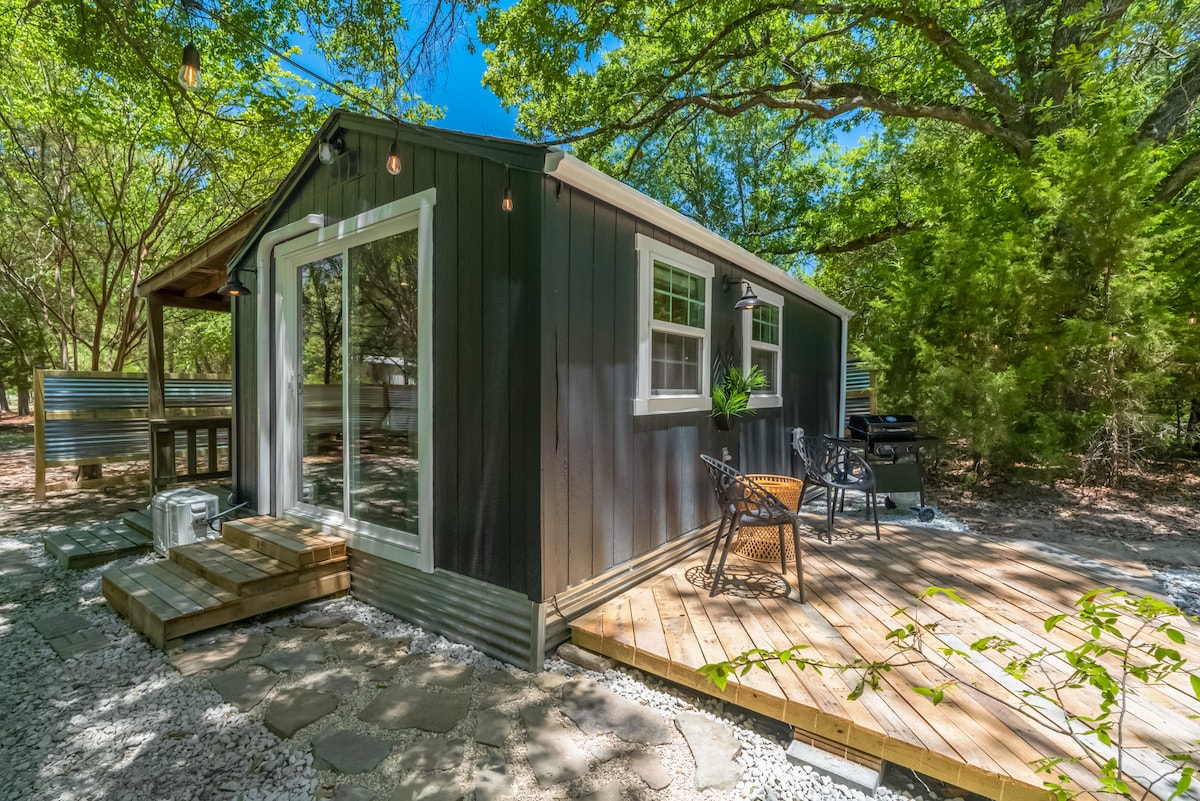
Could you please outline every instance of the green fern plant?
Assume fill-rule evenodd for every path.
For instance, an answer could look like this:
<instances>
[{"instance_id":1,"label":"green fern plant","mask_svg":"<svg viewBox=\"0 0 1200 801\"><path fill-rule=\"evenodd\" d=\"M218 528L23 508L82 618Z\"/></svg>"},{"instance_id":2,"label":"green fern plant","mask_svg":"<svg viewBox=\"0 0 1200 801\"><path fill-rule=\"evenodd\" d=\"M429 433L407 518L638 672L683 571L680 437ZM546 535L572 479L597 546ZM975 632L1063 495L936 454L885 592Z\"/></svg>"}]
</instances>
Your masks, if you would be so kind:
<instances>
[{"instance_id":1,"label":"green fern plant","mask_svg":"<svg viewBox=\"0 0 1200 801\"><path fill-rule=\"evenodd\" d=\"M745 372L735 366L729 367L721 381L715 383L711 391L712 407L712 417L726 415L730 417L736 417L746 414L753 414L754 410L749 405L750 396L752 392L760 390L767 386L767 377L760 367L755 365Z\"/></svg>"}]
</instances>

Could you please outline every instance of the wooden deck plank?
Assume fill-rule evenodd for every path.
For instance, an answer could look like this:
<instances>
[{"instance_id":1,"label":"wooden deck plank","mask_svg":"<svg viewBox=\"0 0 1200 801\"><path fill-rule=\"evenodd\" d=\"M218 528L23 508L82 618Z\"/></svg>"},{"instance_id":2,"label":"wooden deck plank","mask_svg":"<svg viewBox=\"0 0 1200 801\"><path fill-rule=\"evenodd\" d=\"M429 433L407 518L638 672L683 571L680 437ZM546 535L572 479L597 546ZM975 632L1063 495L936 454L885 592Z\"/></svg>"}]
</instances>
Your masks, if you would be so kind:
<instances>
[{"instance_id":1,"label":"wooden deck plank","mask_svg":"<svg viewBox=\"0 0 1200 801\"><path fill-rule=\"evenodd\" d=\"M838 661L886 657L885 634L900 623L891 616L894 608L913 605L912 595L929 586L953 587L970 602L962 606L939 596L922 605L921 621L936 621L952 642L970 642L990 633L1005 636L1031 647L1075 647L1088 633L1068 623L1049 633L1041 625L1048 616L1070 611L1079 594L1110 584L1120 565L1084 556L1077 566L1067 557L1039 547L886 525L882 542L860 526L841 521L832 547L806 539L803 548L809 605L768 597L709 596L686 577L689 569L701 571L705 554L697 554L571 624L576 641L602 638L582 628L607 627L606 647L622 637L620 648L644 669L715 696L730 699L731 691L719 692L696 674L696 668L754 646L774 649L795 643L809 644L820 658ZM1070 756L1079 752L1069 738L1015 709L1016 689L997 680L1005 657L990 654L955 668L980 689L952 689L946 701L935 707L910 689L944 681L942 671L928 664L896 668L885 676L880 693L867 692L859 702L844 700L853 679L827 670L821 676L775 665L739 686L731 699L758 712L774 708L781 719L826 741L872 753L1000 801L1044 799L1043 778L1027 764L1041 755ZM1183 750L1173 746L1200 726L1186 717L1200 712L1187 684L1141 689L1130 699L1127 734L1148 753ZM1087 765L1069 768L1079 780L1087 781ZM1149 574L1135 568L1130 574L1140 582ZM1185 656L1200 648L1187 645ZM758 565L766 576L772 566Z\"/></svg>"}]
</instances>

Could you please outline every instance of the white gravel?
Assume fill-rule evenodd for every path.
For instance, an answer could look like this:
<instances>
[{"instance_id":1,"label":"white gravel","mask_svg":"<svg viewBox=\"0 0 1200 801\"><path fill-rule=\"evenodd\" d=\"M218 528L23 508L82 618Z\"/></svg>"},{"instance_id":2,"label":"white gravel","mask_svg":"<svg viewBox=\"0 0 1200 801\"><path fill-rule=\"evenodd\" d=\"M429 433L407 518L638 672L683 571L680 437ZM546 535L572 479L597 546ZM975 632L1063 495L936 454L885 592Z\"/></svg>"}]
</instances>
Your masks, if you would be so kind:
<instances>
[{"instance_id":1,"label":"white gravel","mask_svg":"<svg viewBox=\"0 0 1200 801\"><path fill-rule=\"evenodd\" d=\"M70 572L43 554L40 532L0 538L0 566L31 564L42 574L0 582L0 799L96 799L198 801L307 801L324 795L321 787L332 778L313 769L306 730L290 741L281 741L262 726L262 706L242 714L209 688L205 675L185 678L168 664L164 653L153 647L107 607L101 595L100 576L108 566ZM786 761L782 739L716 699L702 699L634 671L612 670L600 675L554 659L547 669L567 675L588 675L618 694L671 716L683 710L695 711L729 723L744 746L739 760L746 773L730 797L695 793L696 798L728 797L769 801L865 801L864 795ZM410 652L429 654L491 670L503 665L467 646L439 637L349 598L322 605L322 612L362 621L374 635L410 640ZM70 612L85 616L112 643L104 649L63 662L31 625L41 618ZM1191 614L1200 613L1200 569L1155 565L1155 573L1179 605ZM884 801L912 798L931 801L931 792L922 787L878 790L875 797ZM669 771L690 758L685 746L660 752ZM284 613L241 630L267 629L290 621L291 614ZM514 780L514 797L537 799L537 788ZM962 526L939 515L933 523ZM678 789L665 798L685 798Z\"/></svg>"}]
</instances>

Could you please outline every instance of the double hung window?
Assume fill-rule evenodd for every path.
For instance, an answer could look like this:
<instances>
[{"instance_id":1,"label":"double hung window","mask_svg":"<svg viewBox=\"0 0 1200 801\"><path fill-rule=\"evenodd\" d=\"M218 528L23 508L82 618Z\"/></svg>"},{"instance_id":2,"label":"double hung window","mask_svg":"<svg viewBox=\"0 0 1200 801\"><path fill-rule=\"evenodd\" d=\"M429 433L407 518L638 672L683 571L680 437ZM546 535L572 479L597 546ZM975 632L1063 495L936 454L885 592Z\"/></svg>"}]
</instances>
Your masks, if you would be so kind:
<instances>
[{"instance_id":1,"label":"double hung window","mask_svg":"<svg viewBox=\"0 0 1200 801\"><path fill-rule=\"evenodd\" d=\"M743 370L747 371L756 366L760 368L768 380L763 389L752 393L749 405L753 408L766 408L782 405L782 318L783 296L761 287L754 286L755 293L763 303L743 314L743 330L742 335L743 349L742 360Z\"/></svg>"},{"instance_id":2,"label":"double hung window","mask_svg":"<svg viewBox=\"0 0 1200 801\"><path fill-rule=\"evenodd\" d=\"M638 387L634 413L643 414L709 410L711 334L711 290L714 268L711 263L643 235L637 235L636 242L638 254L639 320Z\"/></svg>"}]
</instances>

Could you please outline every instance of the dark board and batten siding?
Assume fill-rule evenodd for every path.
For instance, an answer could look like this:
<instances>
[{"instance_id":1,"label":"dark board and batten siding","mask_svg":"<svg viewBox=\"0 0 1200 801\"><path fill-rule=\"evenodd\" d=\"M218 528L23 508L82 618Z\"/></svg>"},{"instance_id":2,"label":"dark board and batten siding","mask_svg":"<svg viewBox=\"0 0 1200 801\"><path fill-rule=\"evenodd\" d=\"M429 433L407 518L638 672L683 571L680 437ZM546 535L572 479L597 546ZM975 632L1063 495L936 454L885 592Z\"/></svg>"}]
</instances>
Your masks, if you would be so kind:
<instances>
[{"instance_id":1,"label":"dark board and batten siding","mask_svg":"<svg viewBox=\"0 0 1200 801\"><path fill-rule=\"evenodd\" d=\"M540 173L504 165L516 159L502 151L494 159L401 139L398 150L405 168L395 177L382 169L395 129L384 131L341 129L346 146L359 160L358 176L338 183L335 168L313 161L261 230L270 231L314 213L324 214L327 225L435 186L434 241L434 541L436 567L533 596L539 591L537 439L540 416L537 384L540 341L538 257ZM234 317L238 346L238 424L242 432L257 431L255 304L237 303ZM236 492L256 503L257 437L240 437ZM516 199L514 212L504 213L499 204L508 185ZM242 264L252 268L255 249L251 248ZM252 285L253 292L271 290Z\"/></svg>"},{"instance_id":2,"label":"dark board and batten siding","mask_svg":"<svg viewBox=\"0 0 1200 801\"><path fill-rule=\"evenodd\" d=\"M718 513L698 456L730 450L736 464L753 471L787 472L790 464L785 434L792 425L833 432L840 382L841 319L794 295L785 293L783 358L785 400L782 409L766 409L738 423L734 433L717 432L707 414L701 412L634 416L631 405L636 391L637 327L637 256L634 237L638 232L713 263L712 347L740 354L741 327L734 296L722 292L722 277L748 277L743 271L684 240L548 177L543 184L542 275L541 455L542 477L542 598L548 598L650 552L710 522Z\"/></svg>"}]
</instances>

